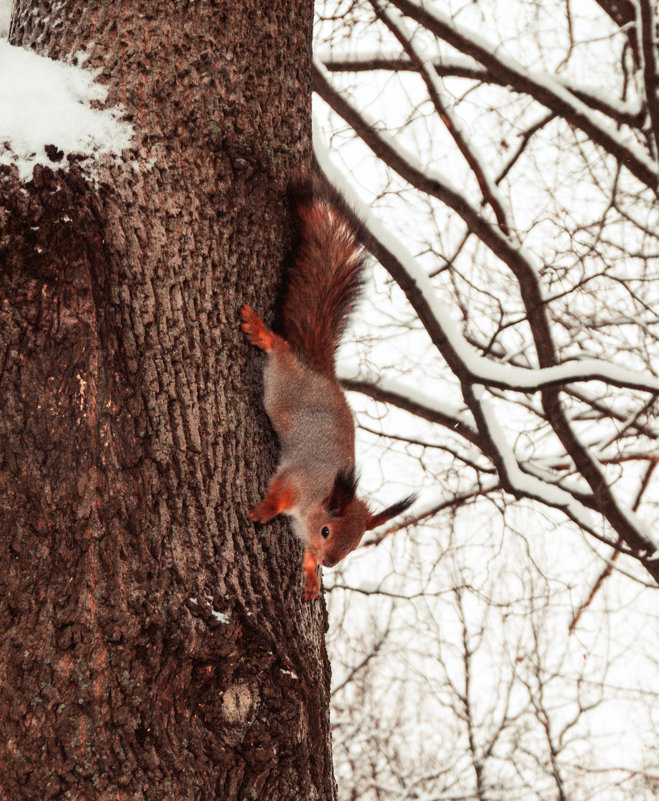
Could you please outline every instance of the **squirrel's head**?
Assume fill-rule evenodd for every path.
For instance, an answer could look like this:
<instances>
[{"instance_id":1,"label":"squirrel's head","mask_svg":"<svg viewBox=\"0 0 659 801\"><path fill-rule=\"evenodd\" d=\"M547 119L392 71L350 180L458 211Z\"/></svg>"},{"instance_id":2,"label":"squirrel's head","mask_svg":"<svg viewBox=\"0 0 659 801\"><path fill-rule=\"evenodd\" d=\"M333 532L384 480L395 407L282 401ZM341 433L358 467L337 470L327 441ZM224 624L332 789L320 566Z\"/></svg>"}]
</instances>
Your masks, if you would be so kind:
<instances>
[{"instance_id":1,"label":"squirrel's head","mask_svg":"<svg viewBox=\"0 0 659 801\"><path fill-rule=\"evenodd\" d=\"M372 514L366 503L356 496L357 479L354 468L349 471L338 471L330 492L323 502L306 520L306 524L312 552L319 563L327 567L333 567L358 545L365 531L375 528L406 510L415 501L415 496L410 496L388 507L378 514Z\"/></svg>"}]
</instances>

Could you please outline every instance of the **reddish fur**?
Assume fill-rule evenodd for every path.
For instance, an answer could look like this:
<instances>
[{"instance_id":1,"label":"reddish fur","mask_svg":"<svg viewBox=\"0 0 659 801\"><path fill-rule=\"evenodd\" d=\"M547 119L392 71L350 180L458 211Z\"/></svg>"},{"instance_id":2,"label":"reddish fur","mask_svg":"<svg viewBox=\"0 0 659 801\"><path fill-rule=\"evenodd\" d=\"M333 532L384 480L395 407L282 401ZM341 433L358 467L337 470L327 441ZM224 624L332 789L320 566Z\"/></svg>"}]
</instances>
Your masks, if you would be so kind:
<instances>
[{"instance_id":1,"label":"reddish fur","mask_svg":"<svg viewBox=\"0 0 659 801\"><path fill-rule=\"evenodd\" d=\"M284 337L296 352L300 354L310 366L331 377L335 376L335 354L350 314L359 296L363 282L363 252L358 240L359 232L343 214L340 201L319 184L305 184L298 188L295 198L294 211L297 228L297 243L293 266L289 274L287 290L283 310Z\"/></svg>"}]
</instances>

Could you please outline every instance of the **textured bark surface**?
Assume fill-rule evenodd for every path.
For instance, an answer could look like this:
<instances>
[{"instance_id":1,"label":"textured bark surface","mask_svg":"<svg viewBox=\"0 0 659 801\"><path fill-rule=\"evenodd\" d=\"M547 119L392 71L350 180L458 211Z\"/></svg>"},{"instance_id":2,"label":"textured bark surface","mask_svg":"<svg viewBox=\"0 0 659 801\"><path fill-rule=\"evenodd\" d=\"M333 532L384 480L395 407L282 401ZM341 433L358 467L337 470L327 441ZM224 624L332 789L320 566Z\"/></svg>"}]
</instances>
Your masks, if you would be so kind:
<instances>
[{"instance_id":1,"label":"textured bark surface","mask_svg":"<svg viewBox=\"0 0 659 801\"><path fill-rule=\"evenodd\" d=\"M74 160L63 170L36 169L33 182L22 187L12 169L0 173L0 797L10 799L334 799L328 716L329 667L324 649L325 605L301 601L301 546L280 522L256 530L246 512L262 493L276 457L276 442L261 406L261 355L247 345L238 327L238 309L246 301L272 321L290 234L285 192L289 177L310 164L310 46L312 3L308 0L201 2L70 0L58 4L18 0L10 40L62 61L83 50L110 89L109 103L122 103L136 131L135 148L90 169Z\"/></svg>"}]
</instances>

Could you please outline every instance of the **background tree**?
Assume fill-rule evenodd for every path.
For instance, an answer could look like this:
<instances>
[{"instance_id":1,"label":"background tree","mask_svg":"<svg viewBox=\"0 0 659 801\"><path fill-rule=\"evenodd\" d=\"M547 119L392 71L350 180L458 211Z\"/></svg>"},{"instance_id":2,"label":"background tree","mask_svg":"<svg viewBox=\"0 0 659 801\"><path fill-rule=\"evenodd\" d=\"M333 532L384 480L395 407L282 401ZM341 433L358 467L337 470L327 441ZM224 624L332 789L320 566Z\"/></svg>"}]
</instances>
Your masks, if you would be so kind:
<instances>
[{"instance_id":1,"label":"background tree","mask_svg":"<svg viewBox=\"0 0 659 801\"><path fill-rule=\"evenodd\" d=\"M272 314L290 233L284 194L290 175L310 167L310 36L313 11L309 2L241 3L77 0L60 3L16 0L9 41L69 64L83 58L108 89L107 106L121 104L134 131L133 143L120 157L64 156L57 142L45 143L54 168L35 166L32 180L21 182L15 165L0 168L0 775L0 794L4 799L157 799L334 798L329 734L329 668L323 643L324 605L301 602L299 545L280 523L256 532L246 512L264 487L277 451L260 402L260 362L239 332L238 308L247 300L268 317Z\"/></svg>"},{"instance_id":2,"label":"background tree","mask_svg":"<svg viewBox=\"0 0 659 801\"><path fill-rule=\"evenodd\" d=\"M377 294L368 298L356 348L346 351L345 381L360 412L362 463L381 458L381 470L364 476L374 491L386 477L423 491L404 535L399 523L368 540L364 552L337 572L331 585L330 650L335 667L334 716L337 775L344 798L653 798L657 787L655 695L657 659L657 417L659 204L656 3L486 2L363 1L319 3L315 73L318 162L349 194L368 231Z\"/></svg>"}]
</instances>

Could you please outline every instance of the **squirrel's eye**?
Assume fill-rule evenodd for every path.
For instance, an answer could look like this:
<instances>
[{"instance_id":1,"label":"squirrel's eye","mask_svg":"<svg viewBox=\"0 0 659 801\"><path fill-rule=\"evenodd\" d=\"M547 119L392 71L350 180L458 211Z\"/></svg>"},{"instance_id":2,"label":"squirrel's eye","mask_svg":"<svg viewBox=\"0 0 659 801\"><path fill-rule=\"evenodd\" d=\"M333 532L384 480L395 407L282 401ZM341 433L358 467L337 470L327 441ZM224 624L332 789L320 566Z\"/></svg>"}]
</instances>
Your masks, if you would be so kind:
<instances>
[{"instance_id":1,"label":"squirrel's eye","mask_svg":"<svg viewBox=\"0 0 659 801\"><path fill-rule=\"evenodd\" d=\"M324 526L321 531L321 534L323 538L327 538L330 534L330 530L328 526Z\"/></svg>"}]
</instances>

